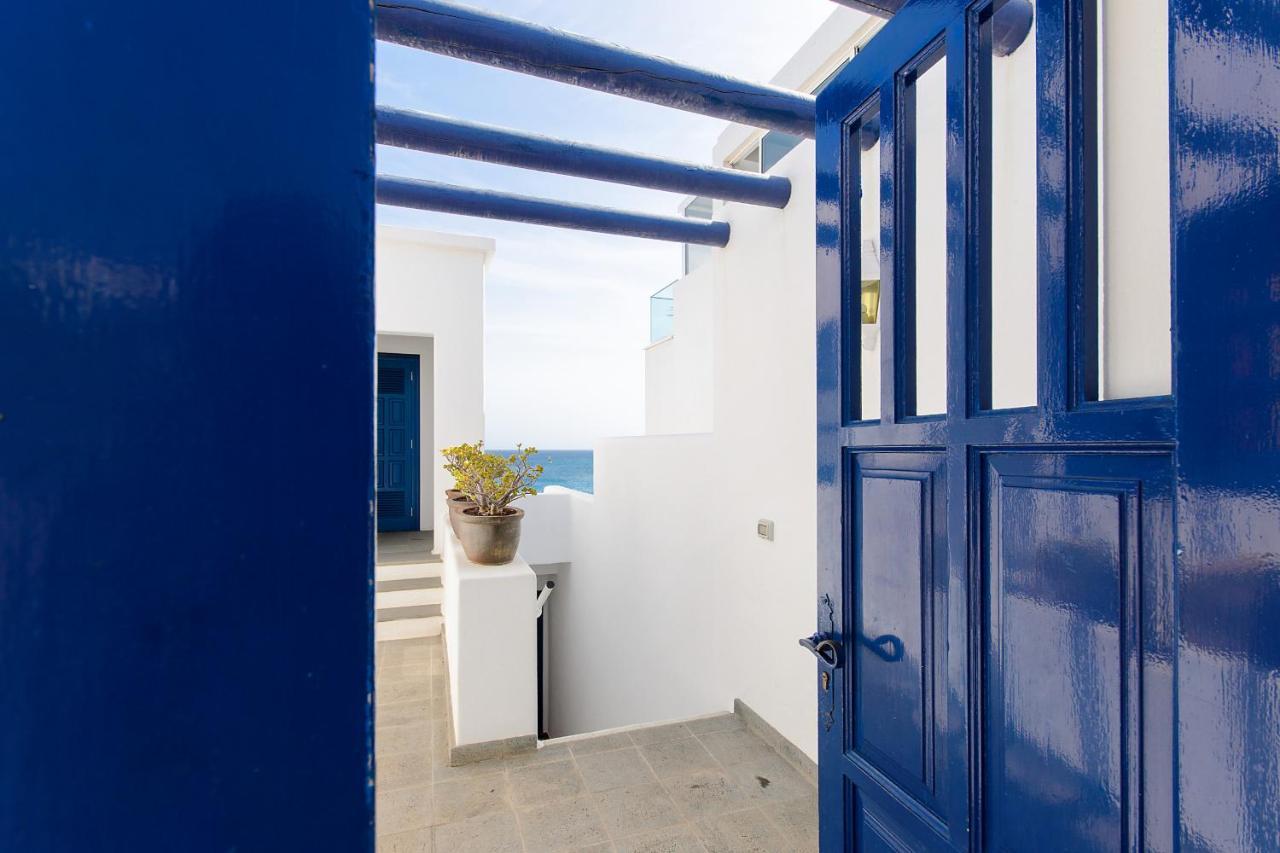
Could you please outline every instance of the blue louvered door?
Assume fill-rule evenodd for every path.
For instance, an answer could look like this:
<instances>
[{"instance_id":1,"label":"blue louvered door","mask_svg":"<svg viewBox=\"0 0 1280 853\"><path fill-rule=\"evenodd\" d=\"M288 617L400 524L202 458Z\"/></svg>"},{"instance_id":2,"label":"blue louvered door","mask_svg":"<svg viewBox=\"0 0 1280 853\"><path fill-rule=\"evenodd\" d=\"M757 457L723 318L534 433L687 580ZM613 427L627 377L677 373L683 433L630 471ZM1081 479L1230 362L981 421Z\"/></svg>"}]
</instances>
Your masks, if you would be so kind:
<instances>
[{"instance_id":1,"label":"blue louvered door","mask_svg":"<svg viewBox=\"0 0 1280 853\"><path fill-rule=\"evenodd\" d=\"M419 530L419 357L415 355L378 354L376 429L377 463L377 526L379 531Z\"/></svg>"}]
</instances>

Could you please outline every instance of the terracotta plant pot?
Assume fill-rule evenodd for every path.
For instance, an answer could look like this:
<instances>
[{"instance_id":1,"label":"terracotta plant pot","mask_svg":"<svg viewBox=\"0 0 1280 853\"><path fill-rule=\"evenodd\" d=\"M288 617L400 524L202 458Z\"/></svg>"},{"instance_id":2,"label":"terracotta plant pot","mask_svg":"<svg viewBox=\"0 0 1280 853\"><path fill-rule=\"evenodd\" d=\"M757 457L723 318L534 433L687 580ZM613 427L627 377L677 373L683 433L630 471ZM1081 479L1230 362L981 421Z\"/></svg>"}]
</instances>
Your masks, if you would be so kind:
<instances>
[{"instance_id":1,"label":"terracotta plant pot","mask_svg":"<svg viewBox=\"0 0 1280 853\"><path fill-rule=\"evenodd\" d=\"M462 491L455 488L456 489L446 489L445 492L447 500L451 500L456 497L460 496L464 493Z\"/></svg>"},{"instance_id":2,"label":"terracotta plant pot","mask_svg":"<svg viewBox=\"0 0 1280 853\"><path fill-rule=\"evenodd\" d=\"M451 497L448 501L450 524L454 531L455 535L461 536L458 526L457 519L458 514L464 509L475 506L475 502L460 493L455 497Z\"/></svg>"},{"instance_id":3,"label":"terracotta plant pot","mask_svg":"<svg viewBox=\"0 0 1280 853\"><path fill-rule=\"evenodd\" d=\"M500 516L480 516L473 505L461 511L454 519L455 529L467 558L473 563L481 565L504 565L515 559L521 535L521 523L524 516L524 510L508 507L507 514Z\"/></svg>"}]
</instances>

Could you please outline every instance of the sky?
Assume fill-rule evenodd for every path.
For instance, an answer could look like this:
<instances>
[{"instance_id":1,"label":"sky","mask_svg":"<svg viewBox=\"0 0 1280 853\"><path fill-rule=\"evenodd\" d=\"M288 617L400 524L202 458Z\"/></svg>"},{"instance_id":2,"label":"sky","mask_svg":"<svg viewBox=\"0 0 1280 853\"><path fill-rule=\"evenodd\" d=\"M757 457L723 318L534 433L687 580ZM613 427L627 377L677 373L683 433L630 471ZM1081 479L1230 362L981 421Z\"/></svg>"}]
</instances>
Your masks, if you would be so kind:
<instances>
[{"instance_id":1,"label":"sky","mask_svg":"<svg viewBox=\"0 0 1280 853\"><path fill-rule=\"evenodd\" d=\"M644 347L648 342L648 296L681 275L681 249L679 244L379 206L378 222L495 238L497 246L486 280L485 384L486 443L500 449L519 442L544 448L589 448L597 438L644 432ZM378 42L376 82L378 103L671 158L707 163L724 121ZM837 6L829 0L468 0L471 5L750 80L767 82ZM378 146L378 172L651 213L676 214L681 195Z\"/></svg>"}]
</instances>

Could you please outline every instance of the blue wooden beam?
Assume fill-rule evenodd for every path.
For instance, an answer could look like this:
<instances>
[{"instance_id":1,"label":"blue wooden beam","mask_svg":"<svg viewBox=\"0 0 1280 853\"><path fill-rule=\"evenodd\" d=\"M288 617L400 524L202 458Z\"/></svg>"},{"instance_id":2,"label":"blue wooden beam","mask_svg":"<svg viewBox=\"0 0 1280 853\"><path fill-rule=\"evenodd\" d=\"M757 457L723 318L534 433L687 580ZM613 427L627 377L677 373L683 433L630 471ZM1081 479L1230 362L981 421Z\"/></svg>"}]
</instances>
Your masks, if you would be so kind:
<instances>
[{"instance_id":1,"label":"blue wooden beam","mask_svg":"<svg viewBox=\"0 0 1280 853\"><path fill-rule=\"evenodd\" d=\"M779 208L785 207L792 192L788 178L667 160L435 115L381 106L377 107L377 143L494 163Z\"/></svg>"},{"instance_id":2,"label":"blue wooden beam","mask_svg":"<svg viewBox=\"0 0 1280 853\"><path fill-rule=\"evenodd\" d=\"M728 120L813 138L816 107L813 96L773 86L742 81L592 39L443 0L377 0L376 38L462 59Z\"/></svg>"},{"instance_id":3,"label":"blue wooden beam","mask_svg":"<svg viewBox=\"0 0 1280 853\"><path fill-rule=\"evenodd\" d=\"M430 181L379 175L376 181L376 199L378 203L396 206L628 236L723 247L728 243L730 228L726 222L634 213L603 207L573 204L533 197L463 187Z\"/></svg>"}]
</instances>

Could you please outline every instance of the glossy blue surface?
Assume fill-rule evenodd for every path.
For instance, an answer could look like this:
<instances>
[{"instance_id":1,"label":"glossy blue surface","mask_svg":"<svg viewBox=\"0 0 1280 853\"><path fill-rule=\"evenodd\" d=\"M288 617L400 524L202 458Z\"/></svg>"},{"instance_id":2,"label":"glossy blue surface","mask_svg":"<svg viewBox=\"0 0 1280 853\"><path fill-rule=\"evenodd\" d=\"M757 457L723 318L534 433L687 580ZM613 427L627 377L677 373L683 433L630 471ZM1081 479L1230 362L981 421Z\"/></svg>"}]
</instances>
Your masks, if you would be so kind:
<instances>
[{"instance_id":1,"label":"glossy blue surface","mask_svg":"<svg viewBox=\"0 0 1280 853\"><path fill-rule=\"evenodd\" d=\"M0 35L0 484L0 851L370 851L374 848L371 770L373 401L373 34L368 3L255 4L251 22L234 9L89 0L9 5Z\"/></svg>"},{"instance_id":2,"label":"glossy blue surface","mask_svg":"<svg viewBox=\"0 0 1280 853\"><path fill-rule=\"evenodd\" d=\"M1094 182L1092 79L1087 61L1093 9L1083 0L1042 0L1037 5L1038 145L1038 390L1035 408L989 412L988 324L987 79L980 57L990 51L985 1L912 0L819 95L817 197L820 594L839 602L832 631L847 651L829 694L818 681L822 850L1280 850L1280 556L1280 375L1273 342L1280 338L1280 73L1280 3L1171 3L1174 396L1096 403L1090 381ZM912 265L909 258L911 117L900 74L938 44L948 52L948 410L942 418L911 416ZM858 421L858 254L854 126L859 109L878 101L881 126L882 340L895 342L882 360L882 418ZM946 493L941 506L928 499L925 483ZM834 694L834 725L823 710Z\"/></svg>"},{"instance_id":3,"label":"glossy blue surface","mask_svg":"<svg viewBox=\"0 0 1280 853\"><path fill-rule=\"evenodd\" d=\"M382 204L613 234L618 235L722 247L728 243L731 228L727 222L635 213L590 205L574 204L515 194L475 189L431 181L379 175L376 182L377 203Z\"/></svg>"},{"instance_id":4,"label":"glossy blue surface","mask_svg":"<svg viewBox=\"0 0 1280 853\"><path fill-rule=\"evenodd\" d=\"M419 360L418 355L402 355L378 353L377 366L375 431L376 465L375 479L377 527L379 531L419 530L419 497L420 447L418 442L420 417Z\"/></svg>"},{"instance_id":5,"label":"glossy blue surface","mask_svg":"<svg viewBox=\"0 0 1280 853\"><path fill-rule=\"evenodd\" d=\"M814 96L773 86L748 82L683 65L661 57L647 55L596 40L444 0L379 0L377 7L377 38L462 59L697 113L814 138Z\"/></svg>"},{"instance_id":6,"label":"glossy blue surface","mask_svg":"<svg viewBox=\"0 0 1280 853\"><path fill-rule=\"evenodd\" d=\"M668 160L435 115L383 106L377 108L377 142L383 144L512 166L541 170L719 199L734 200L780 208L785 207L791 195L791 183L786 177L751 173L738 170Z\"/></svg>"},{"instance_id":7,"label":"glossy blue surface","mask_svg":"<svg viewBox=\"0 0 1280 853\"><path fill-rule=\"evenodd\" d=\"M1187 850L1280 850L1280 366L1280 145L1280 4L1272 0L1223 0L1213 3L1172 0L1173 76L1175 336L1174 367L1178 439L1178 686L1179 708L1177 801L1182 845Z\"/></svg>"}]
</instances>

